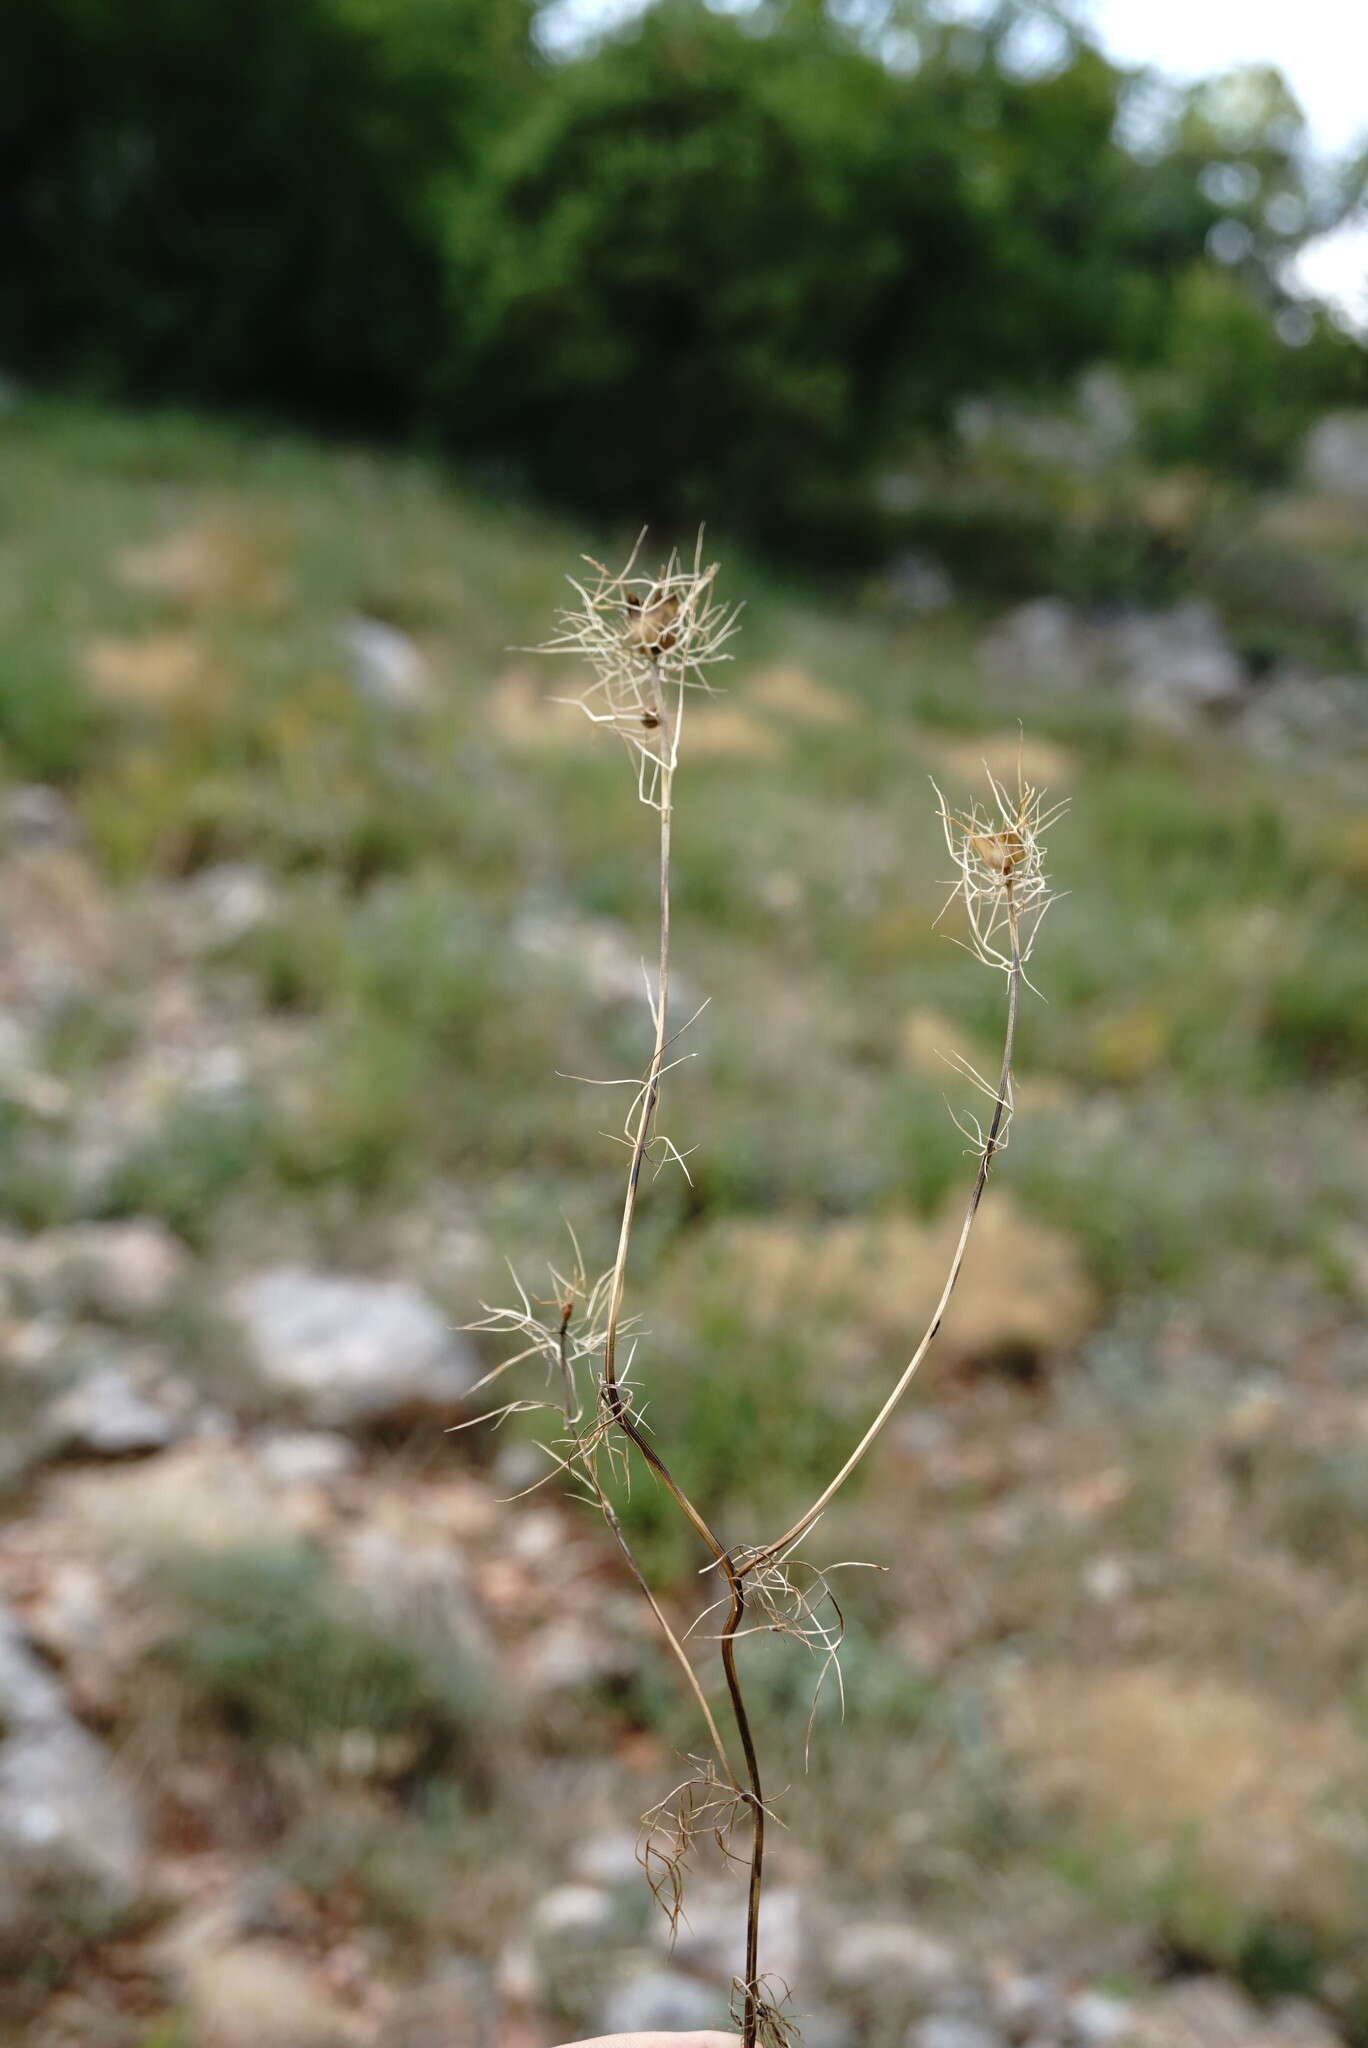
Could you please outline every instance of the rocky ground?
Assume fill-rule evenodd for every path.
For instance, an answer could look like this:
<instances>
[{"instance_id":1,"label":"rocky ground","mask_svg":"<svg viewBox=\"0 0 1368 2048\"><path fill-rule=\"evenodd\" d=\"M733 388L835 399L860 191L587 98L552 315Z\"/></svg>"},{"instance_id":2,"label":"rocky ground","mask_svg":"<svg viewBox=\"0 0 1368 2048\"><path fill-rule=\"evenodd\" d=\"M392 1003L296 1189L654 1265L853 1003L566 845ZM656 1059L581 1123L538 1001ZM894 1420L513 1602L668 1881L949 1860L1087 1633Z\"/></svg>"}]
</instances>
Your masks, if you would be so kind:
<instances>
[{"instance_id":1,"label":"rocky ground","mask_svg":"<svg viewBox=\"0 0 1368 2048\"><path fill-rule=\"evenodd\" d=\"M6 655L0 666L0 1480L0 2031L29 2048L541 2048L583 2032L722 2019L741 1929L737 1878L701 1861L673 1947L636 1866L636 1817L676 1783L697 1733L605 1533L551 1487L518 1425L455 1432L497 1350L465 1328L519 1269L563 1256L565 1211L593 1242L610 1238L620 1171L599 1098L555 1075L634 1071L651 898L639 807L515 644L542 632L571 540L366 458L235 444L199 427L43 413L8 428L26 521L0 557ZM1259 670L1208 596L1147 610L1042 599L976 618L921 573L917 616L838 617L761 588L733 691L696 711L680 847L680 1006L715 998L675 1097L691 1169L646 1191L640 1241L654 1423L714 1512L745 1536L811 1489L936 1294L965 1167L943 1055L991 1061L998 999L930 928L943 892L924 782L1026 772L1075 798L1022 1051L1017 1120L938 1360L860 1492L829 1519L826 1556L877 1561L849 1595L845 1726L828 1687L803 1769L810 1671L755 1648L756 1706L781 1812L763 1962L792 1986L810 2048L1325 2048L1368 2040L1365 1578L1368 1153L1363 1148L1365 683L1288 655ZM692 1617L697 1559L646 1488L623 1511L673 1614Z\"/></svg>"}]
</instances>

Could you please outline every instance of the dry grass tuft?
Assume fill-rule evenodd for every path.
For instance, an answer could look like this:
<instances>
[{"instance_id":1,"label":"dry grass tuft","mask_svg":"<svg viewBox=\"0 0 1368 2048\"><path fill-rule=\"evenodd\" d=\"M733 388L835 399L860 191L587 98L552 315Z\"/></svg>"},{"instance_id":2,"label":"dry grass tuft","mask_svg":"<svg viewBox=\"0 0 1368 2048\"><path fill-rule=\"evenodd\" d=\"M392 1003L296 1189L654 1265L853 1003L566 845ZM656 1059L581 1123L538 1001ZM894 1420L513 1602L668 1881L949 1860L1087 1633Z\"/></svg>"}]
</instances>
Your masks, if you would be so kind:
<instances>
[{"instance_id":1,"label":"dry grass tuft","mask_svg":"<svg viewBox=\"0 0 1368 2048\"><path fill-rule=\"evenodd\" d=\"M676 1260L664 1285L667 1297L685 1311L702 1293L736 1303L738 1318L759 1337L780 1330L793 1320L830 1329L838 1349L885 1345L930 1314L960 1225L957 1213L929 1225L907 1217L852 1219L812 1227L751 1219L725 1220L699 1233ZM1097 1320L1098 1299L1074 1239L1035 1220L1004 1192L982 1214L965 1261L962 1283L947 1317L944 1342L950 1357L985 1360L1008 1351L1067 1353L1085 1338Z\"/></svg>"},{"instance_id":2,"label":"dry grass tuft","mask_svg":"<svg viewBox=\"0 0 1368 2048\"><path fill-rule=\"evenodd\" d=\"M1335 1941L1352 1934L1358 1917L1368 1818L1352 1793L1361 1763L1349 1729L1330 1719L1291 1715L1255 1693L1218 1677L1189 1674L1158 1664L1097 1671L1055 1669L1019 1674L1002 1699L1002 1731L1031 1798L1062 1813L1106 1854L1124 1844L1127 1864L1148 1884L1174 1893L1180 1933L1207 1932L1184 1919L1243 1927L1273 1920L1291 1922Z\"/></svg>"}]
</instances>

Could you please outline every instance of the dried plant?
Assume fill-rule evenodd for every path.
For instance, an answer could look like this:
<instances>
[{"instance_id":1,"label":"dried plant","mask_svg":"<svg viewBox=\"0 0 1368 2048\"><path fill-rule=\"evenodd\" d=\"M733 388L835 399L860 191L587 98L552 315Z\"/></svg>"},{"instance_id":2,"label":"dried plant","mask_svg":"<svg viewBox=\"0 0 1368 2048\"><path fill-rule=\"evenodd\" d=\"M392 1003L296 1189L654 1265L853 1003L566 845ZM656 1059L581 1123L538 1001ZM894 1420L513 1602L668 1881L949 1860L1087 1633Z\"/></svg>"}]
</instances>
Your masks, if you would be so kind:
<instances>
[{"instance_id":1,"label":"dried plant","mask_svg":"<svg viewBox=\"0 0 1368 2048\"><path fill-rule=\"evenodd\" d=\"M716 564L703 564L701 535L691 561L674 555L653 575L640 568L644 535L618 573L591 561L544 652L573 655L587 663L593 677L578 703L593 723L616 731L628 748L641 800L658 816L659 940L656 979L645 987L653 1034L644 1073L601 1084L632 1089L622 1134L629 1160L614 1258L590 1283L575 1238L569 1272L549 1268L550 1294L535 1301L515 1276L516 1305L490 1308L473 1328L510 1336L517 1348L485 1377L488 1385L535 1358L545 1367L546 1392L509 1399L479 1421L542 1409L557 1419L545 1442L549 1478L562 1476L602 1514L631 1574L647 1600L703 1720L710 1746L682 1782L643 1817L639 1860L673 1931L683 1910L685 1873L702 1840L747 1869L745 1966L733 1987L733 2015L745 2048L790 2048L797 2035L784 1988L761 1972L759 1946L769 1809L738 1663L737 1644L757 1631L796 1639L819 1661L816 1695L832 1674L839 1689L844 1615L831 1587L831 1574L850 1565L814 1565L798 1551L884 1429L934 1341L958 1278L993 1160L1006 1143L1012 1108L1013 1051L1025 966L1051 898L1041 838L1063 810L1021 781L1013 795L988 774L995 811L955 813L935 791L954 874L950 900L962 905L968 950L1007 979L1003 1051L995 1082L953 1062L990 1105L984 1117L958 1117L977 1164L937 1305L909 1360L832 1478L787 1529L770 1541L728 1545L679 1483L647 1425L645 1392L631 1371L642 1325L623 1311L642 1168L649 1157L686 1168L681 1150L659 1128L661 1087L677 1037L669 1035L671 840L674 796L688 692L712 687L710 671L728 656L740 611L715 597ZM683 1634L675 1629L634 1557L609 1493L609 1482L630 1486L634 1464L643 1466L665 1490L708 1554L704 1572L718 1590ZM726 1738L688 1648L696 1635L719 1645L731 1738Z\"/></svg>"}]
</instances>

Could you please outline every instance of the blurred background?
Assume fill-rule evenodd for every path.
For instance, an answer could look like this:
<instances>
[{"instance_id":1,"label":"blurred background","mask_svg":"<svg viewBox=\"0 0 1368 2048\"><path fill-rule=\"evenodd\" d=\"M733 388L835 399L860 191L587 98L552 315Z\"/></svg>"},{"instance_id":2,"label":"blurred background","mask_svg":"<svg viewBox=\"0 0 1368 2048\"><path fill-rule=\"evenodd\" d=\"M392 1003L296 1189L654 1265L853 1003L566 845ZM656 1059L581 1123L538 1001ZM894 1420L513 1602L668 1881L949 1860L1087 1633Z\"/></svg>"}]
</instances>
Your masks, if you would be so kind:
<instances>
[{"instance_id":1,"label":"blurred background","mask_svg":"<svg viewBox=\"0 0 1368 2048\"><path fill-rule=\"evenodd\" d=\"M802 1762L815 1665L790 1644L747 1646L780 1833L762 1962L793 1985L809 2048L1363 2048L1368 2041L1368 1409L1362 1315L1368 1298L1368 373L1361 31L1339 7L938 6L909 1L10 0L0 17L0 1480L0 2034L23 2048L537 2048L613 2027L715 2022L738 1958L742 1885L703 1857L673 1955L634 1863L636 1818L684 1776L701 1735L605 1532L540 1474L519 1422L449 1434L499 1350L461 1327L568 1256L567 1219L594 1269L610 1259L624 1168L612 1096L559 1077L638 1072L649 1040L639 963L654 949L654 828L619 749L564 706L574 669L515 651L546 639L577 559L707 539L744 617L725 691L689 717L676 827L678 1020L707 997L665 1124L690 1160L645 1190L637 1242L638 1373L669 1460L733 1541L764 1535L809 1498L876 1402L933 1299L970 1164L950 1112L973 1104L942 1055L993 1064L1002 985L933 927L946 870L927 777L967 804L995 771L1069 798L1021 1041L1017 1118L945 1336L895 1429L821 1529L816 1556L886 1564L846 1578L845 1717L828 1685ZM641 1481L622 1512L672 1615L695 1612L699 1556Z\"/></svg>"}]
</instances>

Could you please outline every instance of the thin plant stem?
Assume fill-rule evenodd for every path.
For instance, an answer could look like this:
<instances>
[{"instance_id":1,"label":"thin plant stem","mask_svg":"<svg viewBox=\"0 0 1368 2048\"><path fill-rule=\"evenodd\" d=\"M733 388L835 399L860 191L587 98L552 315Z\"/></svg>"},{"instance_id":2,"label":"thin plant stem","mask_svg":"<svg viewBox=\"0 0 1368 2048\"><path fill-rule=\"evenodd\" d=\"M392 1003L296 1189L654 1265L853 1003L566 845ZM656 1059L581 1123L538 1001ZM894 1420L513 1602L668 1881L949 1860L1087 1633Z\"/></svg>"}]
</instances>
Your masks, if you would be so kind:
<instances>
[{"instance_id":1,"label":"thin plant stem","mask_svg":"<svg viewBox=\"0 0 1368 2048\"><path fill-rule=\"evenodd\" d=\"M670 711L660 687L659 664L651 660L654 706L662 734L659 793L659 911L660 933L657 988L654 1003L654 1043L635 1124L616 1255L611 1281L603 1350L603 1396L617 1425L641 1454L710 1551L725 1575L732 1599L731 1616L722 1638L721 1653L730 1704L744 1758L747 1786L742 1789L752 1823L742 2048L755 2048L759 2021L758 1942L765 1839L765 1815L757 1752L737 1668L735 1640L745 1609L744 1583L725 1546L643 1434L623 1396L617 1369L617 1343L641 1170L656 1109L667 1034L671 923L670 917L673 790L673 750L669 725ZM714 1719L703 1699L697 1676L635 1564L615 1513L595 1482L608 1523L701 1703L713 1743L733 1785L737 1783Z\"/></svg>"},{"instance_id":2,"label":"thin plant stem","mask_svg":"<svg viewBox=\"0 0 1368 2048\"><path fill-rule=\"evenodd\" d=\"M633 1135L632 1150L611 1284L603 1351L604 1384L610 1391L617 1388L617 1340L641 1169L659 1096L660 1078L666 1041L670 960L670 877L673 780L673 751L667 722L670 715L660 687L658 664L651 660L656 712L662 731L662 761L659 800L659 947L657 988L653 1006L655 1029L654 1044Z\"/></svg>"},{"instance_id":3,"label":"thin plant stem","mask_svg":"<svg viewBox=\"0 0 1368 2048\"><path fill-rule=\"evenodd\" d=\"M599 1478L591 1450L581 1450L579 1466L636 1585L647 1602L698 1706L720 1765L733 1789L740 1790L722 1735L689 1656L640 1567L614 1507ZM559 1357L564 1381L567 1425L573 1432L580 1418L567 1342L573 1302L565 1303L557 1335Z\"/></svg>"}]
</instances>

